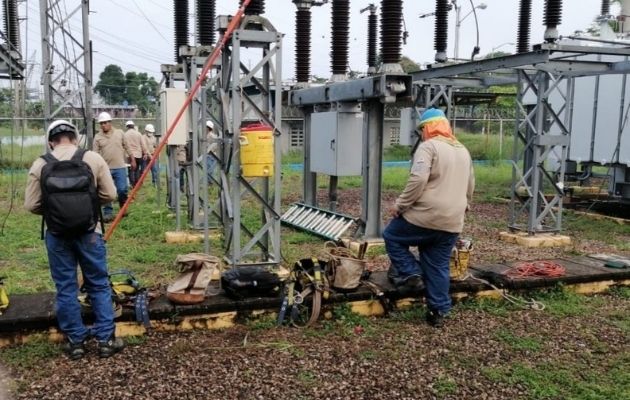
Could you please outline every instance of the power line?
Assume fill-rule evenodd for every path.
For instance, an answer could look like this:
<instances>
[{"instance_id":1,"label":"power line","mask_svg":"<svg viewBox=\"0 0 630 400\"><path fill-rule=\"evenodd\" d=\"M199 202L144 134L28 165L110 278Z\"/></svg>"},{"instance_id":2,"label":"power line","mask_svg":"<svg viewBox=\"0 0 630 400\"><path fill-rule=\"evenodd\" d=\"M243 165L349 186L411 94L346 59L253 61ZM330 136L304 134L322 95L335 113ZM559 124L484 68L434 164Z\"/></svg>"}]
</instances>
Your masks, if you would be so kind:
<instances>
[{"instance_id":1,"label":"power line","mask_svg":"<svg viewBox=\"0 0 630 400\"><path fill-rule=\"evenodd\" d=\"M136 0L132 0L132 1L138 10L139 10L143 17L151 26L158 34L160 36L168 43L168 41L162 34L155 26L138 5L136 2Z\"/></svg>"}]
</instances>

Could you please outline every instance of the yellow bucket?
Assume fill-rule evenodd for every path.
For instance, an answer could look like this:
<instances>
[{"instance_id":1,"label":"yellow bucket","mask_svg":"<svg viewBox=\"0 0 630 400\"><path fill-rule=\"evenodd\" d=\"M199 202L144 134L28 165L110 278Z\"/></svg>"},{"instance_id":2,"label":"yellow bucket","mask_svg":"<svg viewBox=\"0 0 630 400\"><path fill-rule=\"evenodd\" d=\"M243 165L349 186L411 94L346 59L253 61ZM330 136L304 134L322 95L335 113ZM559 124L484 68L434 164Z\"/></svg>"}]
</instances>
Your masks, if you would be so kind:
<instances>
[{"instance_id":1,"label":"yellow bucket","mask_svg":"<svg viewBox=\"0 0 630 400\"><path fill-rule=\"evenodd\" d=\"M268 177L273 176L274 170L274 141L273 128L267 125L261 124L256 124L245 127L241 129L241 134L239 138L240 146L240 155L242 175L246 177Z\"/></svg>"},{"instance_id":2,"label":"yellow bucket","mask_svg":"<svg viewBox=\"0 0 630 400\"><path fill-rule=\"evenodd\" d=\"M462 280L466 278L469 264L470 254L472 250L472 241L469 239L459 239L452 251L450 259L450 280Z\"/></svg>"}]
</instances>

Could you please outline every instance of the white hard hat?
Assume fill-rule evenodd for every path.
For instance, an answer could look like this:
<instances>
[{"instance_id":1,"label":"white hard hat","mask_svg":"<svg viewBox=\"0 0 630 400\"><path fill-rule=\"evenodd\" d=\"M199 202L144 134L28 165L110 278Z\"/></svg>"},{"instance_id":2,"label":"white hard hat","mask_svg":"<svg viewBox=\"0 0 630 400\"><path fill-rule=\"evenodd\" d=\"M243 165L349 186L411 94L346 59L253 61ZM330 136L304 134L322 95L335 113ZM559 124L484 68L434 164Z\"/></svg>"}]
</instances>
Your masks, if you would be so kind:
<instances>
[{"instance_id":1,"label":"white hard hat","mask_svg":"<svg viewBox=\"0 0 630 400\"><path fill-rule=\"evenodd\" d=\"M147 124L145 127L145 131L149 132L150 133L155 133L155 129L153 125L151 124Z\"/></svg>"},{"instance_id":2,"label":"white hard hat","mask_svg":"<svg viewBox=\"0 0 630 400\"><path fill-rule=\"evenodd\" d=\"M65 132L72 133L76 138L77 132L76 127L71 123L66 120L56 120L49 125L47 131L47 138L49 142L52 137Z\"/></svg>"},{"instance_id":3,"label":"white hard hat","mask_svg":"<svg viewBox=\"0 0 630 400\"><path fill-rule=\"evenodd\" d=\"M212 121L208 120L206 123L207 128L212 129L214 128L214 125Z\"/></svg>"},{"instance_id":4,"label":"white hard hat","mask_svg":"<svg viewBox=\"0 0 630 400\"><path fill-rule=\"evenodd\" d=\"M105 112L101 112L98 116L98 123L111 121L112 119L111 115L109 113Z\"/></svg>"},{"instance_id":5,"label":"white hard hat","mask_svg":"<svg viewBox=\"0 0 630 400\"><path fill-rule=\"evenodd\" d=\"M125 126L135 126L134 122L130 120L128 120L125 124Z\"/></svg>"}]
</instances>

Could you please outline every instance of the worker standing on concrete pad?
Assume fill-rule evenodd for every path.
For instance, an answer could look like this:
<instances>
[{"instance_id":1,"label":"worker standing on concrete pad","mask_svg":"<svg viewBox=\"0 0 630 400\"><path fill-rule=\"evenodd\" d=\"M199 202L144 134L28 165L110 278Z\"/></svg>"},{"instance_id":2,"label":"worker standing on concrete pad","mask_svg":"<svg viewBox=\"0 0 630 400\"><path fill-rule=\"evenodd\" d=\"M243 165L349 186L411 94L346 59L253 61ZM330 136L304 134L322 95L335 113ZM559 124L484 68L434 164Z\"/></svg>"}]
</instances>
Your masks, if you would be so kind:
<instances>
[{"instance_id":1,"label":"worker standing on concrete pad","mask_svg":"<svg viewBox=\"0 0 630 400\"><path fill-rule=\"evenodd\" d=\"M441 110L432 108L425 111L420 118L419 128L422 133L422 142L413 154L410 176L405 188L398 198L392 211L393 218L383 233L386 249L392 263L388 276L396 286L418 288L424 283L428 308L427 321L432 325L438 327L442 325L444 318L450 310L451 304L449 293L449 262L451 253L459 234L463 229L465 213L472 198L474 187L474 175L470 153L454 136L448 120ZM419 262L409 250L413 246L417 246L420 254Z\"/></svg>"},{"instance_id":2,"label":"worker standing on concrete pad","mask_svg":"<svg viewBox=\"0 0 630 400\"><path fill-rule=\"evenodd\" d=\"M135 125L133 121L127 121L125 124L127 129L124 134L124 137L128 146L131 167L129 177L130 183L133 188L135 186L142 172L142 165L147 156L148 152L144 141L141 134L135 129ZM134 168L131 162L131 158L134 158L136 167Z\"/></svg>"},{"instance_id":3,"label":"worker standing on concrete pad","mask_svg":"<svg viewBox=\"0 0 630 400\"><path fill-rule=\"evenodd\" d=\"M146 149L147 153L147 157L143 161L143 165L142 170L144 170L150 161L152 157L160 155L154 155L155 149L157 145L157 140L155 136L155 129L153 124L147 124L144 129L143 136L144 145ZM155 162L151 168L152 182L153 186L157 184L158 165Z\"/></svg>"},{"instance_id":4,"label":"worker standing on concrete pad","mask_svg":"<svg viewBox=\"0 0 630 400\"><path fill-rule=\"evenodd\" d=\"M128 144L124 138L124 134L121 130L113 128L111 115L106 112L101 112L98 117L98 122L101 129L95 136L93 145L96 152L101 155L108 165L117 190L119 206L122 208L127 199L128 189L128 184L127 171L125 159L130 152ZM112 203L107 203L103 209L104 222L110 222L114 220ZM130 161L132 169L138 167L134 158L130 156Z\"/></svg>"},{"instance_id":5,"label":"worker standing on concrete pad","mask_svg":"<svg viewBox=\"0 0 630 400\"><path fill-rule=\"evenodd\" d=\"M101 203L112 201L116 195L116 189L108 166L104 159L94 152L77 148L77 128L63 119L52 123L47 130L48 143L52 151L35 160L29 172L25 196L25 208L33 213L43 215L46 226L45 239L51 275L56 287L56 315L60 329L68 339L62 348L70 359L79 359L85 355L85 341L94 336L98 342L99 357L109 357L124 348L123 340L115 338L114 311L112 301L112 293L107 269L105 244L102 238L102 225L99 221ZM90 330L82 322L81 307L78 299L79 289L77 275L77 263L80 267L94 316L94 323Z\"/></svg>"}]
</instances>

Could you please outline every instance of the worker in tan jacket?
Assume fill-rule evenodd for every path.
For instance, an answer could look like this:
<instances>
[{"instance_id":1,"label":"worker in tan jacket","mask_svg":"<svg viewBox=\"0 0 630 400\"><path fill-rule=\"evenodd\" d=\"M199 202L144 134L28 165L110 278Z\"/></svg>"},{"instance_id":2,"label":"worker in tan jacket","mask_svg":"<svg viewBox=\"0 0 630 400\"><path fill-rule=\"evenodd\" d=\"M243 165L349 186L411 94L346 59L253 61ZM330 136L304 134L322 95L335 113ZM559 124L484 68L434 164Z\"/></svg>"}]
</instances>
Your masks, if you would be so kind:
<instances>
[{"instance_id":1,"label":"worker in tan jacket","mask_svg":"<svg viewBox=\"0 0 630 400\"><path fill-rule=\"evenodd\" d=\"M148 150L141 134L135 129L135 125L133 121L127 121L125 125L127 129L124 134L124 137L127 142L130 160L133 157L135 160L136 168L130 168L129 179L132 187L136 185L142 172L142 166L148 155Z\"/></svg>"},{"instance_id":2,"label":"worker in tan jacket","mask_svg":"<svg viewBox=\"0 0 630 400\"><path fill-rule=\"evenodd\" d=\"M474 188L474 175L471 157L468 151L453 135L450 125L443 112L438 109L430 108L421 115L419 127L422 131L422 142L414 152L409 178L405 188L398 198L392 211L393 219L386 228L383 234L387 251L392 263L388 275L391 281L398 286L413 289L425 287L428 308L427 321L434 326L441 326L444 318L451 308L451 301L449 295L449 261L452 250L463 228L465 213L471 201ZM410 251L411 246L418 247L420 255L419 262Z\"/></svg>"},{"instance_id":3,"label":"worker in tan jacket","mask_svg":"<svg viewBox=\"0 0 630 400\"><path fill-rule=\"evenodd\" d=\"M100 357L109 357L123 349L124 344L121 339L115 337L114 312L106 259L106 251L98 218L100 214L100 204L112 201L116 196L116 189L108 166L103 158L95 152L77 149L77 128L67 121L59 120L52 122L47 131L48 142L52 151L35 160L29 171L25 196L25 208L36 214L43 214L46 225L45 239L51 275L56 287L56 315L59 327L67 339L62 348L68 357L75 360L83 357L86 353L85 342L93 336L98 342L97 349ZM85 288L91 301L94 322L91 328L86 327L82 320L78 294L77 263L81 269Z\"/></svg>"},{"instance_id":4,"label":"worker in tan jacket","mask_svg":"<svg viewBox=\"0 0 630 400\"><path fill-rule=\"evenodd\" d=\"M148 155L144 160L142 170L144 170L150 161L154 157L160 157L154 153L157 146L157 139L155 135L155 129L153 124L147 124L144 129L143 135L142 136ZM152 181L153 185L157 185L158 168L158 164L157 162L153 164L151 169Z\"/></svg>"},{"instance_id":5,"label":"worker in tan jacket","mask_svg":"<svg viewBox=\"0 0 630 400\"><path fill-rule=\"evenodd\" d=\"M113 128L111 115L106 112L101 112L98 117L98 122L101 129L95 136L93 146L94 151L100 154L106 162L109 167L117 191L119 206L122 207L127 200L128 190L128 183L126 163L125 161L130 152L129 146L121 130ZM112 203L108 203L103 208L104 222L110 222L114 220ZM131 168L135 170L137 166L135 158L131 157L130 160Z\"/></svg>"}]
</instances>

